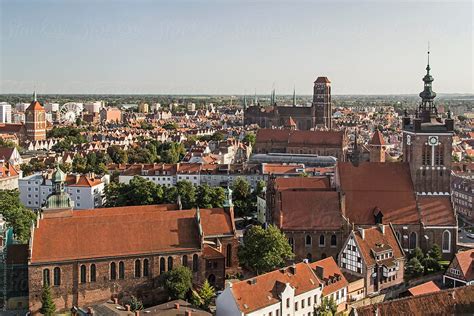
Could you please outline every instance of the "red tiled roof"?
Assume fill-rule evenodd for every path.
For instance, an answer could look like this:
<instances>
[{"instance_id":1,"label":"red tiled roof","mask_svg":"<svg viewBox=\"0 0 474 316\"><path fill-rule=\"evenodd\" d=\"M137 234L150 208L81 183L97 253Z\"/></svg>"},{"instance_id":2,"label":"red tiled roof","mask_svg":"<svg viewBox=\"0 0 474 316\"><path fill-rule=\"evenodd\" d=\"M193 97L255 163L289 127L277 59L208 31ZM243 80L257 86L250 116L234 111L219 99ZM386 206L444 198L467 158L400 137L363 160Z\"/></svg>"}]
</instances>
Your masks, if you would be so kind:
<instances>
[{"instance_id":1,"label":"red tiled roof","mask_svg":"<svg viewBox=\"0 0 474 316\"><path fill-rule=\"evenodd\" d=\"M383 221L389 223L399 224L419 223L420 217L418 213L413 186L408 164L404 163L386 163L364 162L360 163L357 167L349 162L341 162L337 164L337 172L342 190L345 194L346 198L346 216L353 222L357 224L375 224L375 220L373 212L375 208L379 208L383 215Z\"/></svg>"},{"instance_id":2,"label":"red tiled roof","mask_svg":"<svg viewBox=\"0 0 474 316\"><path fill-rule=\"evenodd\" d=\"M456 219L454 211L449 196L419 196L418 199L419 204L421 213L421 219L423 223L427 226L437 226L456 225Z\"/></svg>"},{"instance_id":3,"label":"red tiled roof","mask_svg":"<svg viewBox=\"0 0 474 316\"><path fill-rule=\"evenodd\" d=\"M474 285L467 286L419 295L380 303L357 308L357 314L360 316L369 316L416 315L469 315L474 313Z\"/></svg>"},{"instance_id":4,"label":"red tiled roof","mask_svg":"<svg viewBox=\"0 0 474 316\"><path fill-rule=\"evenodd\" d=\"M420 295L430 293L436 292L440 291L440 288L432 281L428 281L430 282L426 282L414 287L408 289L408 290L412 296Z\"/></svg>"},{"instance_id":5,"label":"red tiled roof","mask_svg":"<svg viewBox=\"0 0 474 316\"><path fill-rule=\"evenodd\" d=\"M344 139L345 131L306 131L283 129L259 129L256 138L256 143L268 142L281 143L286 143L290 146L311 145L319 145L342 146Z\"/></svg>"},{"instance_id":6,"label":"red tiled roof","mask_svg":"<svg viewBox=\"0 0 474 316\"><path fill-rule=\"evenodd\" d=\"M281 214L282 218L281 225L281 229L288 230L294 229L298 230L331 229L339 229L343 224L343 218L340 210L339 197L338 192L332 191L298 190L285 190L281 192Z\"/></svg>"},{"instance_id":7,"label":"red tiled roof","mask_svg":"<svg viewBox=\"0 0 474 316\"><path fill-rule=\"evenodd\" d=\"M331 83L331 81L326 77L318 77L315 82L316 83Z\"/></svg>"},{"instance_id":8,"label":"red tiled roof","mask_svg":"<svg viewBox=\"0 0 474 316\"><path fill-rule=\"evenodd\" d=\"M322 293L324 297L347 286L348 282L335 261L333 257L327 257L327 258L320 260L310 264L311 268L316 269L316 267L323 267L323 280L318 276L321 281L327 282L331 277L340 276L340 278L338 281L334 281L330 284L325 284Z\"/></svg>"},{"instance_id":9,"label":"red tiled roof","mask_svg":"<svg viewBox=\"0 0 474 316\"><path fill-rule=\"evenodd\" d=\"M458 264L466 281L470 281L474 280L474 249L469 249L471 250L462 251L456 254L455 256L458 262Z\"/></svg>"},{"instance_id":10,"label":"red tiled roof","mask_svg":"<svg viewBox=\"0 0 474 316\"><path fill-rule=\"evenodd\" d=\"M171 211L169 205L148 205L73 211L71 217L54 217L44 218L39 221L39 227L34 230L31 263L47 262L116 256L123 256L139 254L176 251L196 250L200 248L200 242L195 210L189 210ZM204 209L200 211L203 230L204 235L232 234L231 218L221 209Z\"/></svg>"},{"instance_id":11,"label":"red tiled roof","mask_svg":"<svg viewBox=\"0 0 474 316\"><path fill-rule=\"evenodd\" d=\"M295 289L295 296L319 287L320 282L309 265L305 263L299 263L294 266L295 272L291 272L291 267L273 271L253 278L254 282L247 280L234 283L231 288L236 303L238 307L243 313L247 314L267 306L272 305L280 301L280 293L284 290L287 283Z\"/></svg>"},{"instance_id":12,"label":"red tiled roof","mask_svg":"<svg viewBox=\"0 0 474 316\"><path fill-rule=\"evenodd\" d=\"M299 189L297 188L306 189L330 189L330 180L326 177L300 177L284 178L280 177L275 179L275 187L278 191L289 189Z\"/></svg>"},{"instance_id":13,"label":"red tiled roof","mask_svg":"<svg viewBox=\"0 0 474 316\"><path fill-rule=\"evenodd\" d=\"M203 258L208 259L220 259L225 258L223 254L216 249L208 245L204 245L203 252Z\"/></svg>"},{"instance_id":14,"label":"red tiled roof","mask_svg":"<svg viewBox=\"0 0 474 316\"><path fill-rule=\"evenodd\" d=\"M404 257L403 251L398 244L396 237L390 225L384 225L385 229L384 234L379 227L373 227L364 229L364 239L358 230L354 232L355 239L358 246L367 266L375 265L377 259L373 257L372 250L377 252L392 249L393 253L393 258L400 259Z\"/></svg>"},{"instance_id":15,"label":"red tiled roof","mask_svg":"<svg viewBox=\"0 0 474 316\"><path fill-rule=\"evenodd\" d=\"M91 178L86 175L79 175L81 176L77 177L74 175L68 175L65 181L66 182L68 186L77 187L93 187L102 183L101 179L97 178Z\"/></svg>"},{"instance_id":16,"label":"red tiled roof","mask_svg":"<svg viewBox=\"0 0 474 316\"><path fill-rule=\"evenodd\" d=\"M25 112L32 111L45 111L43 107L38 101L32 101L28 108L27 108Z\"/></svg>"},{"instance_id":17,"label":"red tiled roof","mask_svg":"<svg viewBox=\"0 0 474 316\"><path fill-rule=\"evenodd\" d=\"M375 131L369 144L375 146L382 146L386 145L382 134L379 130L375 130Z\"/></svg>"}]
</instances>

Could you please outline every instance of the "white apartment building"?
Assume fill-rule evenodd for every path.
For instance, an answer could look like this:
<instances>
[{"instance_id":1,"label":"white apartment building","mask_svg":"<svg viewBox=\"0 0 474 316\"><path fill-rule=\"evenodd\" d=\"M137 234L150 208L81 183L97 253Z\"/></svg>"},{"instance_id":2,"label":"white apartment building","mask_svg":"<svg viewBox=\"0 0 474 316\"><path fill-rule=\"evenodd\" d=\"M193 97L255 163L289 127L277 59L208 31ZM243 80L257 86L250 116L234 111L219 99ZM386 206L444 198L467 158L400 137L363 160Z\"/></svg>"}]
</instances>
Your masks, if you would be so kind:
<instances>
[{"instance_id":1,"label":"white apartment building","mask_svg":"<svg viewBox=\"0 0 474 316\"><path fill-rule=\"evenodd\" d=\"M109 174L99 178L91 174L83 175L75 174L71 174L66 176L65 187L65 192L69 193L70 197L74 202L74 209L93 209L102 206L105 202L105 195L104 191L105 187L109 182ZM52 187L51 174L45 174L37 173L19 180L20 201L27 207L33 209L39 209L43 205L47 198L52 192Z\"/></svg>"},{"instance_id":2,"label":"white apartment building","mask_svg":"<svg viewBox=\"0 0 474 316\"><path fill-rule=\"evenodd\" d=\"M0 102L0 123L12 123L12 109L11 105L6 102Z\"/></svg>"}]
</instances>

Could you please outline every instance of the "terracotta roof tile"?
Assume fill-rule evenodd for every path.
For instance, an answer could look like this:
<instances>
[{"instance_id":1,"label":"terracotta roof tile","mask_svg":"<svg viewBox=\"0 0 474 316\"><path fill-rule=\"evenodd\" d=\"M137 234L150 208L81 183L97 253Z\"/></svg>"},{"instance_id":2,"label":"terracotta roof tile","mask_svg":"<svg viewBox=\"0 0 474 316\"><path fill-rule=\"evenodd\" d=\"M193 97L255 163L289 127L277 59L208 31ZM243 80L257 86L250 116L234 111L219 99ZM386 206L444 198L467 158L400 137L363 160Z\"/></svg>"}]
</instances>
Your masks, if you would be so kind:
<instances>
[{"instance_id":1,"label":"terracotta roof tile","mask_svg":"<svg viewBox=\"0 0 474 316\"><path fill-rule=\"evenodd\" d=\"M436 292L440 291L440 288L432 281L428 281L430 282L426 282L408 289L408 290L412 296L420 295L430 293Z\"/></svg>"},{"instance_id":2,"label":"terracotta roof tile","mask_svg":"<svg viewBox=\"0 0 474 316\"><path fill-rule=\"evenodd\" d=\"M456 219L454 211L449 196L419 196L418 200L421 212L421 218L423 223L427 226L437 226L456 225Z\"/></svg>"},{"instance_id":3,"label":"terracotta roof tile","mask_svg":"<svg viewBox=\"0 0 474 316\"><path fill-rule=\"evenodd\" d=\"M275 186L278 191L289 189L299 189L297 188L306 189L331 189L330 182L327 177L300 177L284 178L280 177L275 179Z\"/></svg>"},{"instance_id":4,"label":"terracotta roof tile","mask_svg":"<svg viewBox=\"0 0 474 316\"><path fill-rule=\"evenodd\" d=\"M458 264L464 276L465 280L470 281L474 280L474 249L470 249L470 250L463 251L456 254L455 256L458 262Z\"/></svg>"},{"instance_id":5,"label":"terracotta roof tile","mask_svg":"<svg viewBox=\"0 0 474 316\"><path fill-rule=\"evenodd\" d=\"M327 258L320 260L310 264L311 268L316 269L316 267L323 267L323 279L319 275L318 278L325 284L322 293L324 297L347 286L348 282L335 261L333 257L327 257ZM330 284L327 282L331 277L333 280ZM339 277L338 280L333 277Z\"/></svg>"},{"instance_id":6,"label":"terracotta roof tile","mask_svg":"<svg viewBox=\"0 0 474 316\"><path fill-rule=\"evenodd\" d=\"M382 134L379 130L375 130L375 131L369 144L375 146L382 146L386 145Z\"/></svg>"}]
</instances>

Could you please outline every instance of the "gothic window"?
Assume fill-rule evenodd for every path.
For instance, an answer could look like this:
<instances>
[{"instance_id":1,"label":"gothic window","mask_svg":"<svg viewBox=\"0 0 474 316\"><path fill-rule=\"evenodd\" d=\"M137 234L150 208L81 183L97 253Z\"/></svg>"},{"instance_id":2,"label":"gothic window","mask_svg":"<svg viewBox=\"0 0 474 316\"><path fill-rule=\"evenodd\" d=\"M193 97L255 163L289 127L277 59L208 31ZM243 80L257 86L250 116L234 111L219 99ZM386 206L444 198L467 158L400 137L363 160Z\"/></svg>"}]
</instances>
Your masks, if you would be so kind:
<instances>
[{"instance_id":1,"label":"gothic window","mask_svg":"<svg viewBox=\"0 0 474 316\"><path fill-rule=\"evenodd\" d=\"M331 246L336 246L337 244L337 238L335 234L334 233L331 237Z\"/></svg>"},{"instance_id":2,"label":"gothic window","mask_svg":"<svg viewBox=\"0 0 474 316\"><path fill-rule=\"evenodd\" d=\"M294 240L291 236L288 240L289 243L291 247L292 251L294 251Z\"/></svg>"},{"instance_id":3,"label":"gothic window","mask_svg":"<svg viewBox=\"0 0 474 316\"><path fill-rule=\"evenodd\" d=\"M442 238L442 251L445 252L450 252L451 239L451 235L449 231L447 230L446 229L443 233Z\"/></svg>"},{"instance_id":4,"label":"gothic window","mask_svg":"<svg viewBox=\"0 0 474 316\"><path fill-rule=\"evenodd\" d=\"M149 273L149 261L148 259L144 259L143 264L143 277L148 277Z\"/></svg>"},{"instance_id":5,"label":"gothic window","mask_svg":"<svg viewBox=\"0 0 474 316\"><path fill-rule=\"evenodd\" d=\"M226 247L226 265L227 267L231 267L232 263L232 248L231 244L228 244Z\"/></svg>"},{"instance_id":6,"label":"gothic window","mask_svg":"<svg viewBox=\"0 0 474 316\"><path fill-rule=\"evenodd\" d=\"M310 235L306 235L305 240L305 245L307 246L311 246L312 242L312 239Z\"/></svg>"},{"instance_id":7,"label":"gothic window","mask_svg":"<svg viewBox=\"0 0 474 316\"><path fill-rule=\"evenodd\" d=\"M59 286L61 282L61 274L60 276L61 271L59 267L55 267L53 271L54 285L55 286Z\"/></svg>"},{"instance_id":8,"label":"gothic window","mask_svg":"<svg viewBox=\"0 0 474 316\"><path fill-rule=\"evenodd\" d=\"M124 263L125 262L121 261L119 263L119 279L124 279L125 274L125 270Z\"/></svg>"},{"instance_id":9,"label":"gothic window","mask_svg":"<svg viewBox=\"0 0 474 316\"><path fill-rule=\"evenodd\" d=\"M116 267L116 263L114 262L113 261L110 265L110 279L112 280L116 280L117 276Z\"/></svg>"},{"instance_id":10,"label":"gothic window","mask_svg":"<svg viewBox=\"0 0 474 316\"><path fill-rule=\"evenodd\" d=\"M86 283L86 267L85 265L81 265L80 268L80 283Z\"/></svg>"},{"instance_id":11,"label":"gothic window","mask_svg":"<svg viewBox=\"0 0 474 316\"><path fill-rule=\"evenodd\" d=\"M140 278L141 276L141 262L138 258L136 261L135 259L135 276L136 278Z\"/></svg>"},{"instance_id":12,"label":"gothic window","mask_svg":"<svg viewBox=\"0 0 474 316\"><path fill-rule=\"evenodd\" d=\"M444 157L443 152L444 154L443 146L442 144L438 144L438 146L436 146L435 153L435 165L444 165Z\"/></svg>"},{"instance_id":13,"label":"gothic window","mask_svg":"<svg viewBox=\"0 0 474 316\"><path fill-rule=\"evenodd\" d=\"M170 257L168 257L168 271L172 270L173 268L173 259L170 255Z\"/></svg>"},{"instance_id":14,"label":"gothic window","mask_svg":"<svg viewBox=\"0 0 474 316\"><path fill-rule=\"evenodd\" d=\"M162 257L160 259L160 274L164 273L165 271L165 259L166 258Z\"/></svg>"},{"instance_id":15,"label":"gothic window","mask_svg":"<svg viewBox=\"0 0 474 316\"><path fill-rule=\"evenodd\" d=\"M319 246L324 246L325 244L325 237L322 233L319 238Z\"/></svg>"},{"instance_id":16,"label":"gothic window","mask_svg":"<svg viewBox=\"0 0 474 316\"><path fill-rule=\"evenodd\" d=\"M44 269L43 272L43 285L49 286L50 284L50 270L48 269Z\"/></svg>"},{"instance_id":17,"label":"gothic window","mask_svg":"<svg viewBox=\"0 0 474 316\"><path fill-rule=\"evenodd\" d=\"M96 282L96 266L95 264L91 264L90 269L90 282Z\"/></svg>"},{"instance_id":18,"label":"gothic window","mask_svg":"<svg viewBox=\"0 0 474 316\"><path fill-rule=\"evenodd\" d=\"M199 255L195 254L193 256L193 272L197 272L198 271L198 267L199 263L198 260L198 256Z\"/></svg>"},{"instance_id":19,"label":"gothic window","mask_svg":"<svg viewBox=\"0 0 474 316\"><path fill-rule=\"evenodd\" d=\"M431 165L431 158L432 150L430 145L424 144L422 150L422 164L425 165Z\"/></svg>"},{"instance_id":20,"label":"gothic window","mask_svg":"<svg viewBox=\"0 0 474 316\"><path fill-rule=\"evenodd\" d=\"M417 246L417 236L416 232L411 232L409 238L409 243L410 249L415 249Z\"/></svg>"},{"instance_id":21,"label":"gothic window","mask_svg":"<svg viewBox=\"0 0 474 316\"><path fill-rule=\"evenodd\" d=\"M182 260L182 265L186 267L187 267L188 263L188 259L187 255L183 255Z\"/></svg>"}]
</instances>

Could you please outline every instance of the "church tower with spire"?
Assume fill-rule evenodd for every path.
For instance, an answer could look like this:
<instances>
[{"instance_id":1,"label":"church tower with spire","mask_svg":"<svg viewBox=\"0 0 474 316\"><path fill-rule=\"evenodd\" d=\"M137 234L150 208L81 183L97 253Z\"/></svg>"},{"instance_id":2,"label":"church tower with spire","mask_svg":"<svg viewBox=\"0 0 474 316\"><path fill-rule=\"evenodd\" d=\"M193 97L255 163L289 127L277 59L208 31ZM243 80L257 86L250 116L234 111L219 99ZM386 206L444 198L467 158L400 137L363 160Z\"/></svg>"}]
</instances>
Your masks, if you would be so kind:
<instances>
[{"instance_id":1,"label":"church tower with spire","mask_svg":"<svg viewBox=\"0 0 474 316\"><path fill-rule=\"evenodd\" d=\"M31 141L38 140L42 140L46 139L46 117L45 110L41 104L37 101L36 92L34 92L33 96L33 100L30 105L25 111L25 123L26 133L27 139Z\"/></svg>"},{"instance_id":2,"label":"church tower with spire","mask_svg":"<svg viewBox=\"0 0 474 316\"><path fill-rule=\"evenodd\" d=\"M432 83L434 80L430 73L429 52L428 50L428 61L426 69L426 75L423 77L424 87L423 91L419 94L421 101L415 113L414 117L410 117L406 111L403 117L403 161L409 163L411 175L417 194L424 195L448 195L450 191L450 181L452 146L452 140L454 129L454 122L449 111L446 119L442 119L439 115L434 101L436 94L432 89Z\"/></svg>"}]
</instances>

